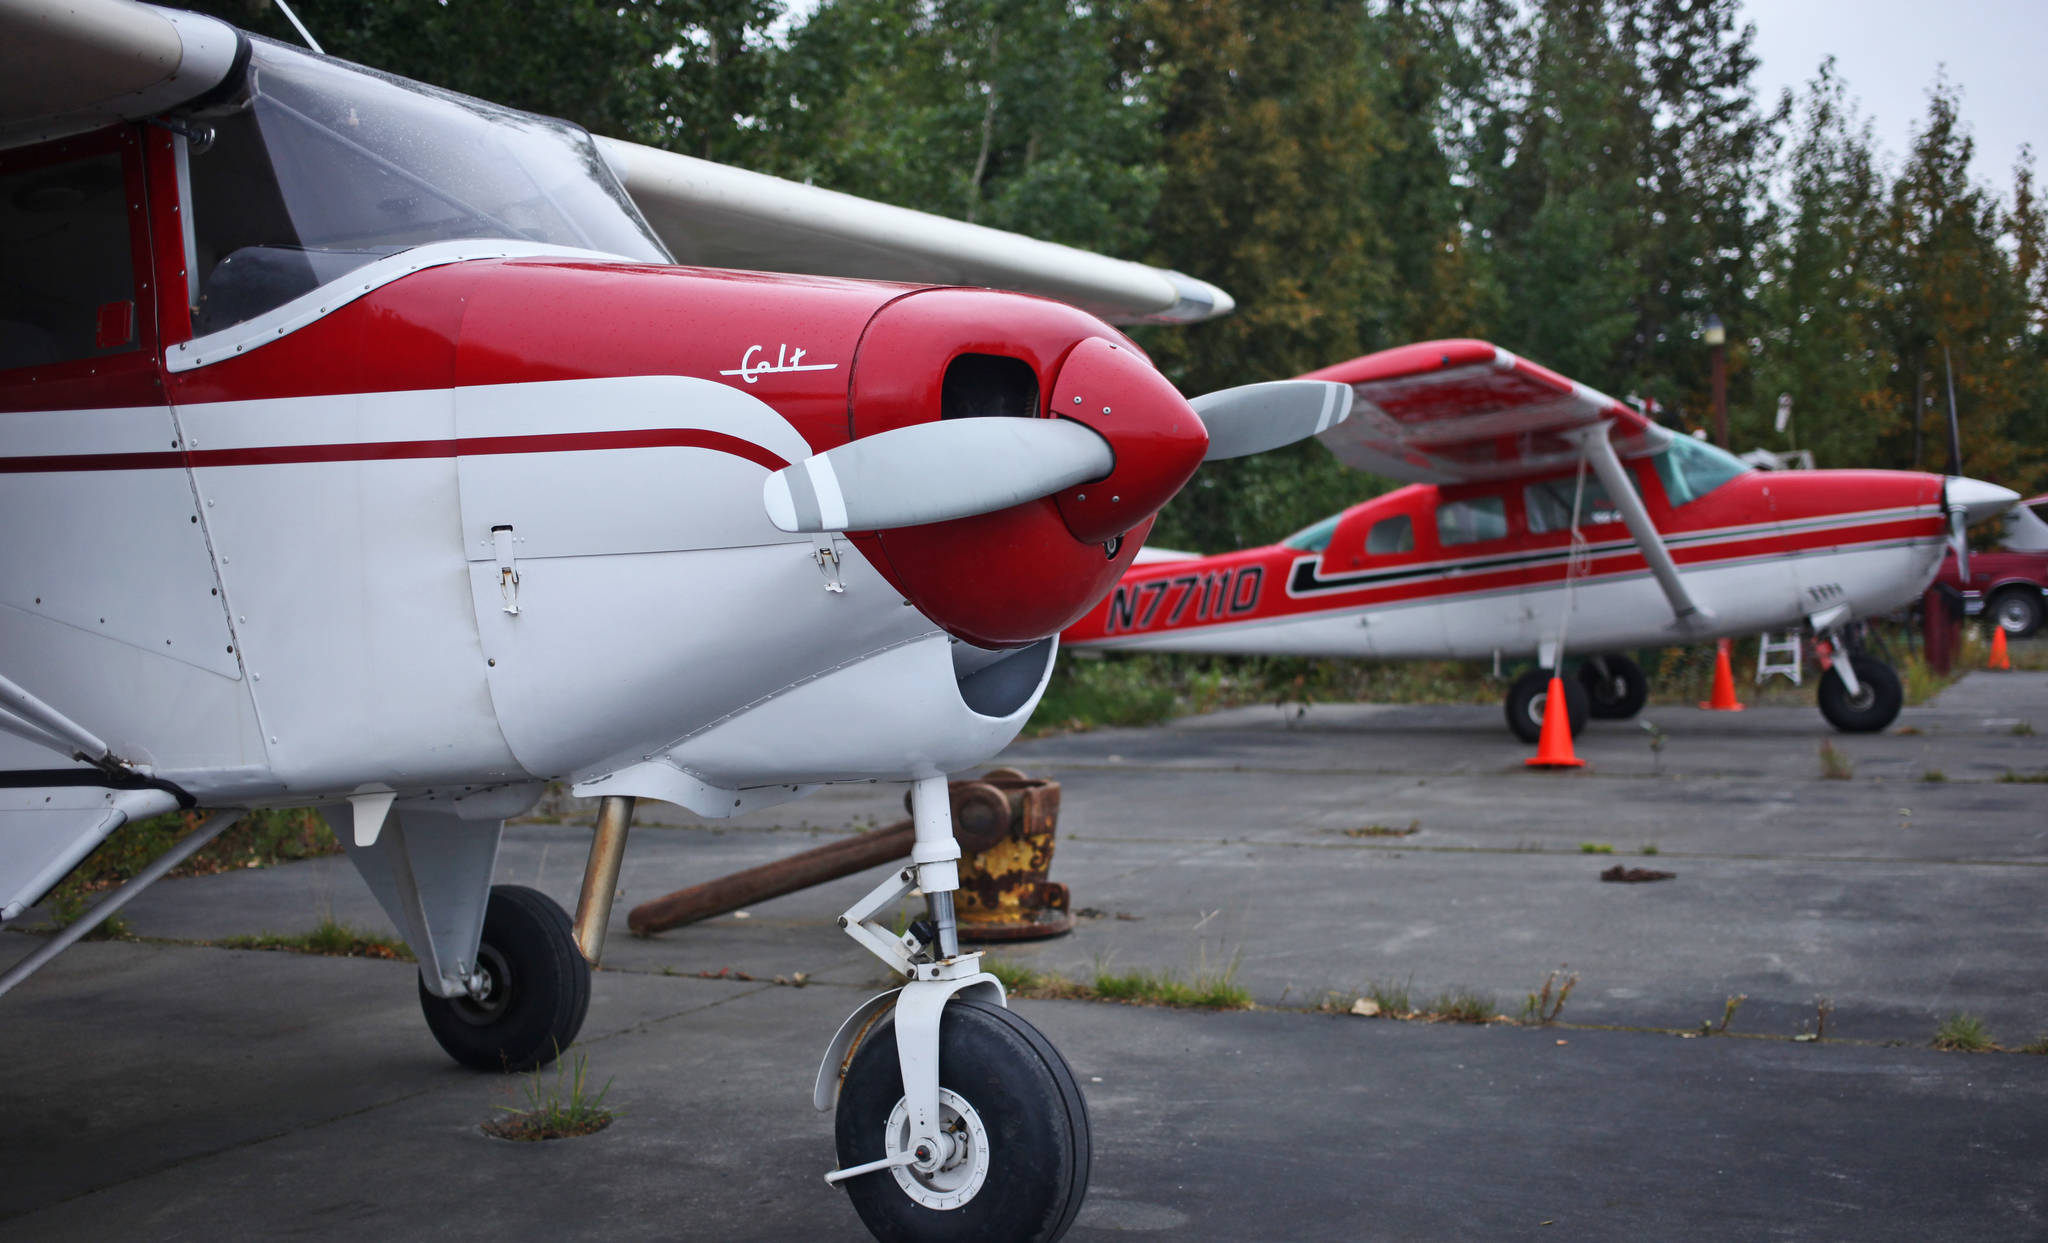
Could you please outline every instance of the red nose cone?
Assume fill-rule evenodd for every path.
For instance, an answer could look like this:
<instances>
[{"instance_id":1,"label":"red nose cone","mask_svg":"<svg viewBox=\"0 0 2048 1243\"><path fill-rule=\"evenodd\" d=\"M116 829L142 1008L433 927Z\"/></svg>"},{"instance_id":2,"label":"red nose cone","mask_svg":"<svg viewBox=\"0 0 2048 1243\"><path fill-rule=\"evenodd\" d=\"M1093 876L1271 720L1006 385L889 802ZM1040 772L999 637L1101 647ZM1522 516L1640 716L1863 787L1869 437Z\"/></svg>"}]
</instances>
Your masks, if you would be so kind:
<instances>
[{"instance_id":1,"label":"red nose cone","mask_svg":"<svg viewBox=\"0 0 2048 1243\"><path fill-rule=\"evenodd\" d=\"M957 360L971 353L1016 362L992 372L1019 376L1030 403L1007 414L1071 418L1103 435L1114 451L1112 472L1100 481L983 515L851 536L905 600L958 638L987 647L1017 646L1056 634L1102 599L1131 563L1157 511L1192 473L1206 449L1207 433L1184 399L1133 346L1086 312L1047 300L987 290L937 289L901 296L876 314L862 338L852 379L849 433L857 438L946 416L945 380Z\"/></svg>"},{"instance_id":2,"label":"red nose cone","mask_svg":"<svg viewBox=\"0 0 2048 1243\"><path fill-rule=\"evenodd\" d=\"M1080 342L1062 364L1053 391L1050 413L1088 425L1108 440L1115 454L1115 467L1107 477L1055 495L1060 514L1074 537L1085 543L1107 543L1154 515L1188 480L1200 464L1209 442L1205 427L1184 398L1150 363L1128 348L1097 336Z\"/></svg>"}]
</instances>

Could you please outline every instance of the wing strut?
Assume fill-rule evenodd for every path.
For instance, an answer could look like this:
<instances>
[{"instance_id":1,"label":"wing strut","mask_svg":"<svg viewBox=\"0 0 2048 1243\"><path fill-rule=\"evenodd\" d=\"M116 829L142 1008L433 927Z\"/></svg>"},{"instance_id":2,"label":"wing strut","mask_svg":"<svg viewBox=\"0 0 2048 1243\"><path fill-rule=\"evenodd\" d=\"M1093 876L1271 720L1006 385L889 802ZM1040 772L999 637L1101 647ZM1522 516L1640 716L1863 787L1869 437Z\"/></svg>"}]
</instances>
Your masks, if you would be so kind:
<instances>
[{"instance_id":1,"label":"wing strut","mask_svg":"<svg viewBox=\"0 0 2048 1243\"><path fill-rule=\"evenodd\" d=\"M88 730L4 676L0 674L0 728L100 769L109 775L118 776L130 771L127 762L114 755L108 745Z\"/></svg>"},{"instance_id":2,"label":"wing strut","mask_svg":"<svg viewBox=\"0 0 2048 1243\"><path fill-rule=\"evenodd\" d=\"M0 976L0 994L5 994L102 923L150 885L165 875L243 817L245 809L228 809L215 812L153 862Z\"/></svg>"},{"instance_id":3,"label":"wing strut","mask_svg":"<svg viewBox=\"0 0 2048 1243\"><path fill-rule=\"evenodd\" d=\"M1619 510L1629 530L1671 606L1680 630L1690 632L1705 629L1714 619L1714 614L1694 601L1609 438L1609 424L1604 421L1565 435L1577 443Z\"/></svg>"}]
</instances>

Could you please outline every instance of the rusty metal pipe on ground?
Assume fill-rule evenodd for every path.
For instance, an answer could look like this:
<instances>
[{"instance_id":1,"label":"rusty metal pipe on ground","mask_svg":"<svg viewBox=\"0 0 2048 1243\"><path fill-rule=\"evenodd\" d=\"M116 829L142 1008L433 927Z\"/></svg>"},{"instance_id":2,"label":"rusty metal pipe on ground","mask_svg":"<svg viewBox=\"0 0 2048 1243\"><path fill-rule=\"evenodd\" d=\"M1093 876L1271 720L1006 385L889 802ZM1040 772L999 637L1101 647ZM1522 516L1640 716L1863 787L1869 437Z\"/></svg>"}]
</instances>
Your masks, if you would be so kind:
<instances>
[{"instance_id":1,"label":"rusty metal pipe on ground","mask_svg":"<svg viewBox=\"0 0 2048 1243\"><path fill-rule=\"evenodd\" d=\"M963 852L957 907L962 940L1025 939L1058 935L1072 928L1065 887L1046 881L1058 808L1059 785L1004 768L974 780L948 783L954 830ZM907 819L877 830L846 837L808 851L672 893L634 907L627 921L634 935L647 936L905 858L914 844L913 821Z\"/></svg>"}]
</instances>

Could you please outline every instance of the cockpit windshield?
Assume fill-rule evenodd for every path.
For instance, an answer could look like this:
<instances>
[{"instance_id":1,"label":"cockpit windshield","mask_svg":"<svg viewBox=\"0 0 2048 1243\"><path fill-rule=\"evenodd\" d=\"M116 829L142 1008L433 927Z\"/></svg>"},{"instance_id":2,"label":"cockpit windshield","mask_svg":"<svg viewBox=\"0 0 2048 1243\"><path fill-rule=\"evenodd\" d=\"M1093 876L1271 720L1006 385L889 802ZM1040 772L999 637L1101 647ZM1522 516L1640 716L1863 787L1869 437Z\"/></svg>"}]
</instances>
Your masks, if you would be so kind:
<instances>
[{"instance_id":1,"label":"cockpit windshield","mask_svg":"<svg viewBox=\"0 0 2048 1243\"><path fill-rule=\"evenodd\" d=\"M1281 541L1282 546L1300 551L1321 552L1326 549L1342 516L1333 515L1289 536Z\"/></svg>"},{"instance_id":2,"label":"cockpit windshield","mask_svg":"<svg viewBox=\"0 0 2048 1243\"><path fill-rule=\"evenodd\" d=\"M1728 453L1704 441L1688 436L1672 436L1667 449L1655 456L1654 461L1671 507L1680 507L1707 494L1752 468Z\"/></svg>"},{"instance_id":3,"label":"cockpit windshield","mask_svg":"<svg viewBox=\"0 0 2048 1243\"><path fill-rule=\"evenodd\" d=\"M667 262L668 257L609 170L591 137L576 127L305 53L266 40L252 39L249 102L227 115L195 118L213 130L213 141L187 143L192 261L188 280L196 334L203 335L248 320L378 258L424 243L462 239L519 239L596 251L635 260Z\"/></svg>"}]
</instances>

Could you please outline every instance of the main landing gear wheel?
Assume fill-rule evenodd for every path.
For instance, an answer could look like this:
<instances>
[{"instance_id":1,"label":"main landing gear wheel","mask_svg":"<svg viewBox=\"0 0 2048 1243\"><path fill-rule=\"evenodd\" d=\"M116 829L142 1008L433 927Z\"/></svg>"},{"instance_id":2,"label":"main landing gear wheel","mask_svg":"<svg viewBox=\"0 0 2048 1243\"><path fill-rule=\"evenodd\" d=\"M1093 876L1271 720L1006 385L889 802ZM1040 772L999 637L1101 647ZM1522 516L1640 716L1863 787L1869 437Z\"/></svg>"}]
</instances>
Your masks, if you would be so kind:
<instances>
[{"instance_id":1,"label":"main landing gear wheel","mask_svg":"<svg viewBox=\"0 0 2048 1243\"><path fill-rule=\"evenodd\" d=\"M2044 608L2043 597L2038 590L2030 588L2008 588L1994 594L1985 612L1992 622L2004 630L2010 638L2027 637L2042 627L2048 608Z\"/></svg>"},{"instance_id":2,"label":"main landing gear wheel","mask_svg":"<svg viewBox=\"0 0 2048 1243\"><path fill-rule=\"evenodd\" d=\"M1523 742L1533 744L1539 740L1546 707L1551 671L1538 668L1527 671L1515 680L1506 696L1505 707L1508 726ZM1588 716L1589 708L1586 689L1578 678L1567 676L1562 679L1571 733L1575 736L1582 732Z\"/></svg>"},{"instance_id":3,"label":"main landing gear wheel","mask_svg":"<svg viewBox=\"0 0 2048 1243\"><path fill-rule=\"evenodd\" d=\"M430 1030L447 1053L460 1063L477 1069L521 1072L549 1063L573 1042L585 1018L590 999L591 969L575 943L570 920L562 908L542 893L524 886L498 885L490 890L476 966L485 986L476 996L437 998L420 983L421 1004Z\"/></svg>"},{"instance_id":4,"label":"main landing gear wheel","mask_svg":"<svg viewBox=\"0 0 2048 1243\"><path fill-rule=\"evenodd\" d=\"M1633 718L1647 702L1647 680L1639 665L1627 656L1606 655L1587 660L1578 669L1578 680L1587 692L1589 712L1592 718L1617 720Z\"/></svg>"},{"instance_id":5,"label":"main landing gear wheel","mask_svg":"<svg viewBox=\"0 0 2048 1243\"><path fill-rule=\"evenodd\" d=\"M927 1171L906 1165L853 1177L842 1184L866 1227L883 1243L1051 1243L1069 1230L1087 1190L1090 1162L1089 1123L1080 1090L1064 1059L1034 1027L1002 1007L974 999L954 998L942 1010L939 1039L941 1115L957 1149L939 1168ZM908 1140L908 1126L892 1015L866 1039L847 1070L838 1102L834 1132L841 1169L896 1155Z\"/></svg>"},{"instance_id":6,"label":"main landing gear wheel","mask_svg":"<svg viewBox=\"0 0 2048 1243\"><path fill-rule=\"evenodd\" d=\"M1848 657L1860 686L1854 697L1848 693L1839 674L1831 667L1821 681L1818 692L1819 708L1826 719L1842 732L1876 732L1884 729L1895 720L1903 704L1903 691L1898 677L1890 666L1870 656L1857 654Z\"/></svg>"}]
</instances>

